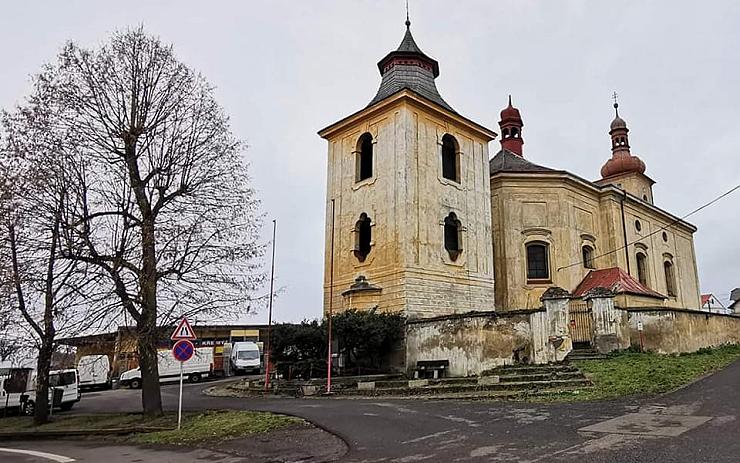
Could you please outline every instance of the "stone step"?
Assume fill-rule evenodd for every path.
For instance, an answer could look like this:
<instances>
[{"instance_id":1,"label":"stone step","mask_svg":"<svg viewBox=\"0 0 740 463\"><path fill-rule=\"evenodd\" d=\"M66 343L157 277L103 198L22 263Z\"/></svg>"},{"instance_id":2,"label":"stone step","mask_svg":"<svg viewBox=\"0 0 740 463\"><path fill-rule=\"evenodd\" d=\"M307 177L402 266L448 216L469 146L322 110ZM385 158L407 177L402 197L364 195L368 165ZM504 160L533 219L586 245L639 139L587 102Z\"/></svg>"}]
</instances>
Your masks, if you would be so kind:
<instances>
[{"instance_id":1,"label":"stone step","mask_svg":"<svg viewBox=\"0 0 740 463\"><path fill-rule=\"evenodd\" d=\"M570 361L593 360L602 360L608 358L606 355L597 353L590 354L580 353L575 354L571 353L566 358L566 360Z\"/></svg>"},{"instance_id":2,"label":"stone step","mask_svg":"<svg viewBox=\"0 0 740 463\"><path fill-rule=\"evenodd\" d=\"M584 378L581 372L577 370L573 371L566 371L538 373L509 375L499 375L500 382L515 382L538 381L543 381L551 379L573 379Z\"/></svg>"},{"instance_id":3,"label":"stone step","mask_svg":"<svg viewBox=\"0 0 740 463\"><path fill-rule=\"evenodd\" d=\"M567 364L552 364L548 365L508 365L485 371L480 375L485 376L497 375L500 376L515 374L539 374L563 372L578 372L578 369L574 366Z\"/></svg>"},{"instance_id":4,"label":"stone step","mask_svg":"<svg viewBox=\"0 0 740 463\"><path fill-rule=\"evenodd\" d=\"M416 395L436 395L453 393L491 391L524 391L557 389L567 387L590 387L591 383L588 379L582 378L575 378L573 379L563 379L540 381L530 381L499 383L482 385L474 384L459 384L455 385L445 384L440 384L414 388L401 387L385 388L378 388L371 390L351 390L349 389L341 391L341 395L397 395L401 396Z\"/></svg>"}]
</instances>

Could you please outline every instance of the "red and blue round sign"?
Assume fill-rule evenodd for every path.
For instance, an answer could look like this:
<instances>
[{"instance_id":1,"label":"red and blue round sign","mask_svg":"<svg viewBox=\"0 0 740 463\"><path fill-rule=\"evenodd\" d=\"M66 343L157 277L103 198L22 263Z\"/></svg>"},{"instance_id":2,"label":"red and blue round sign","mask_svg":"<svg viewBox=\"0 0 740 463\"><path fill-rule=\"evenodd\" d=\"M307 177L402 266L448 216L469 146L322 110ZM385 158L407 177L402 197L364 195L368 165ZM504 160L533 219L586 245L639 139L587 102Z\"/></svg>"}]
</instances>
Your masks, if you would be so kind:
<instances>
[{"instance_id":1,"label":"red and blue round sign","mask_svg":"<svg viewBox=\"0 0 740 463\"><path fill-rule=\"evenodd\" d=\"M172 354L175 359L181 362L185 362L191 359L194 353L194 346L192 342L188 340L178 340L174 345L172 349Z\"/></svg>"}]
</instances>

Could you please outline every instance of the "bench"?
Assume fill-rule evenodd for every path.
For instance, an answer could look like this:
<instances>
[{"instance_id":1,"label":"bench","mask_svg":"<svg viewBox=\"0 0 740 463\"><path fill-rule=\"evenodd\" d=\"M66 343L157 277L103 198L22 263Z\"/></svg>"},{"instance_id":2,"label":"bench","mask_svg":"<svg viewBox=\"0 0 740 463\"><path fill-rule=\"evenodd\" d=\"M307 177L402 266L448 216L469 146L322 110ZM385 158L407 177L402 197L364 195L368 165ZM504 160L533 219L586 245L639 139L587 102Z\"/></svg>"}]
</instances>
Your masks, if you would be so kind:
<instances>
[{"instance_id":1,"label":"bench","mask_svg":"<svg viewBox=\"0 0 740 463\"><path fill-rule=\"evenodd\" d=\"M449 360L428 360L426 361L417 361L414 376L415 379L426 379L430 378L437 379L445 376L445 372L449 369Z\"/></svg>"}]
</instances>

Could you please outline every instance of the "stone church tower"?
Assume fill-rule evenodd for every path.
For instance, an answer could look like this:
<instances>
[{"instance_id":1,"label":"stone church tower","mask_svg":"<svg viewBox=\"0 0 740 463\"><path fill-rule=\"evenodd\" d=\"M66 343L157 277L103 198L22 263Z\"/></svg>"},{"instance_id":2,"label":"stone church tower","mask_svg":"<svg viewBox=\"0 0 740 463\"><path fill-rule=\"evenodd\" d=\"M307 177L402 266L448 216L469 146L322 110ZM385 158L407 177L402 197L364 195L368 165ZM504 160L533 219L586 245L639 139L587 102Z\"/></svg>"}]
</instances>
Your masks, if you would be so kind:
<instances>
[{"instance_id":1,"label":"stone church tower","mask_svg":"<svg viewBox=\"0 0 740 463\"><path fill-rule=\"evenodd\" d=\"M440 72L438 63L420 50L413 37L407 19L405 35L399 47L380 60L378 66L382 79L377 94L366 107L321 130L318 134L328 141L328 162L324 296L324 310L337 313L350 308L364 310L376 307L382 311L400 311L412 318L467 312L473 310L493 310L493 271L488 144L496 136L494 132L458 114L440 95L434 83Z\"/></svg>"}]
</instances>

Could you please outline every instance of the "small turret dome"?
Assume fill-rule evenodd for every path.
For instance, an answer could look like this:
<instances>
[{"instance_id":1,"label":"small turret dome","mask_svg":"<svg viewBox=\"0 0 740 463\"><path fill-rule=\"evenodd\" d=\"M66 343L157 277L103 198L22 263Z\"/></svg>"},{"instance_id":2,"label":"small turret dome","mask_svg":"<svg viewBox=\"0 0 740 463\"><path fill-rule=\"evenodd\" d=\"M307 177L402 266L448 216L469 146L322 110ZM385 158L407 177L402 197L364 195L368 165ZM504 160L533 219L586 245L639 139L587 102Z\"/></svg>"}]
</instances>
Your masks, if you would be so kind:
<instances>
[{"instance_id":1,"label":"small turret dome","mask_svg":"<svg viewBox=\"0 0 740 463\"><path fill-rule=\"evenodd\" d=\"M626 123L621 117L617 116L616 116L614 120L611 123L610 128L611 130L620 129L624 129L628 128Z\"/></svg>"},{"instance_id":2,"label":"small turret dome","mask_svg":"<svg viewBox=\"0 0 740 463\"><path fill-rule=\"evenodd\" d=\"M645 163L639 158L630 154L626 154L628 155L614 156L607 161L601 168L601 173L602 179L623 173L636 172L643 174L646 169Z\"/></svg>"},{"instance_id":3,"label":"small turret dome","mask_svg":"<svg viewBox=\"0 0 740 463\"><path fill-rule=\"evenodd\" d=\"M509 96L508 106L500 112L500 119L502 123L509 122L520 122L522 121L520 113L517 108L513 107L511 99L511 95Z\"/></svg>"}]
</instances>

